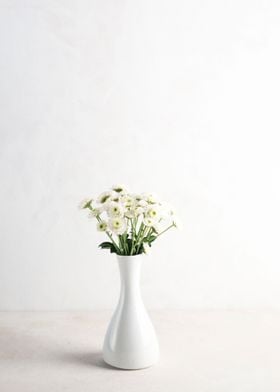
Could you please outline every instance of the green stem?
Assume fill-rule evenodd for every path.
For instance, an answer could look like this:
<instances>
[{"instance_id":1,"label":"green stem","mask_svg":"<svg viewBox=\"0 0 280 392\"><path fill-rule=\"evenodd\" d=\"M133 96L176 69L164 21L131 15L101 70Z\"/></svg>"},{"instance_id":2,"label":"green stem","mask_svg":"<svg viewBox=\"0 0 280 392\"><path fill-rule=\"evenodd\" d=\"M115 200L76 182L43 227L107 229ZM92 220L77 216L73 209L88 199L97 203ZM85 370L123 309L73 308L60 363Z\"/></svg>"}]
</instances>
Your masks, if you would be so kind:
<instances>
[{"instance_id":1,"label":"green stem","mask_svg":"<svg viewBox=\"0 0 280 392\"><path fill-rule=\"evenodd\" d=\"M134 227L133 220L132 218L130 222L131 224L131 242L132 240L130 254L131 255L133 254L134 246Z\"/></svg>"},{"instance_id":2,"label":"green stem","mask_svg":"<svg viewBox=\"0 0 280 392\"><path fill-rule=\"evenodd\" d=\"M129 254L129 250L127 242L125 236L124 238L124 233L122 236L122 240L124 251L124 252L127 256Z\"/></svg>"},{"instance_id":3,"label":"green stem","mask_svg":"<svg viewBox=\"0 0 280 392\"><path fill-rule=\"evenodd\" d=\"M151 227L147 233L147 237L149 240L149 238L153 232L154 231L152 227Z\"/></svg>"},{"instance_id":4,"label":"green stem","mask_svg":"<svg viewBox=\"0 0 280 392\"><path fill-rule=\"evenodd\" d=\"M106 232L107 236L110 238L115 247L118 251L118 254L121 254L121 250L117 244L114 240L110 233L107 231Z\"/></svg>"},{"instance_id":5,"label":"green stem","mask_svg":"<svg viewBox=\"0 0 280 392\"><path fill-rule=\"evenodd\" d=\"M142 222L139 229L138 233L136 233L135 238L135 254L139 253L138 252L140 239L142 234L142 231L145 226L144 226L143 222Z\"/></svg>"},{"instance_id":6,"label":"green stem","mask_svg":"<svg viewBox=\"0 0 280 392\"><path fill-rule=\"evenodd\" d=\"M174 224L172 224L160 233L156 236L158 237L164 233L171 228L174 227Z\"/></svg>"},{"instance_id":7,"label":"green stem","mask_svg":"<svg viewBox=\"0 0 280 392\"><path fill-rule=\"evenodd\" d=\"M117 235L119 236L117 237L119 242L119 247L121 251L121 254L123 254L123 250L122 239L121 235Z\"/></svg>"},{"instance_id":8,"label":"green stem","mask_svg":"<svg viewBox=\"0 0 280 392\"><path fill-rule=\"evenodd\" d=\"M138 244L136 252L137 255L139 251L143 240L145 236L147 227L144 226L144 228L142 234L138 240ZM150 229L149 227L148 230Z\"/></svg>"},{"instance_id":9,"label":"green stem","mask_svg":"<svg viewBox=\"0 0 280 392\"><path fill-rule=\"evenodd\" d=\"M136 236L136 243L138 243L140 238L142 234L143 229L145 229L145 226L143 222L142 222L140 226L139 230Z\"/></svg>"}]
</instances>

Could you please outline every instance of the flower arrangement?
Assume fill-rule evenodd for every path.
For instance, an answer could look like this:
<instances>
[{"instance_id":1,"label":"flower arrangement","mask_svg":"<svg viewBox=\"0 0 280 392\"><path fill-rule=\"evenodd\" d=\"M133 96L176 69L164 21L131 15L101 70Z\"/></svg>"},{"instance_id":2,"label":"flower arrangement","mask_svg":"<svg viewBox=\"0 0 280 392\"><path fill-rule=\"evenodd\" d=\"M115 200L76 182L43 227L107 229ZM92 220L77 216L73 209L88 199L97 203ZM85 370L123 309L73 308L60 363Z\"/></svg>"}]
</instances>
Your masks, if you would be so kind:
<instances>
[{"instance_id":1,"label":"flower arrangement","mask_svg":"<svg viewBox=\"0 0 280 392\"><path fill-rule=\"evenodd\" d=\"M156 196L152 194L143 193L139 194L133 194L127 191L125 187L119 185L111 187L111 190L104 192L96 199L86 199L81 204L81 208L89 211L89 217L97 220L97 230L106 234L110 241L103 242L98 246L104 249L109 249L111 253L115 253L119 255L137 255L142 253L146 253L149 248L156 239L173 227L177 227L177 223L173 209L166 204L158 200Z\"/></svg>"}]
</instances>

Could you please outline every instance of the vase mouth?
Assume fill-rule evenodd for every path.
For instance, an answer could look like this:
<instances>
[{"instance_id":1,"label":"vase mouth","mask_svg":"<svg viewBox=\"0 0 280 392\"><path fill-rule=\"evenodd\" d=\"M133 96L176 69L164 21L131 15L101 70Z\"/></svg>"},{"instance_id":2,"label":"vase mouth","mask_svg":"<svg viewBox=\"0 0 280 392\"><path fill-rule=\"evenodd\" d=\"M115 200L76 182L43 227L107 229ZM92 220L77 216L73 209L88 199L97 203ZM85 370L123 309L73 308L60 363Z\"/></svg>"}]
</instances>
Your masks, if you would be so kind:
<instances>
[{"instance_id":1,"label":"vase mouth","mask_svg":"<svg viewBox=\"0 0 280 392\"><path fill-rule=\"evenodd\" d=\"M123 258L127 259L141 257L146 254L144 253L140 254L134 255L117 255L117 258Z\"/></svg>"}]
</instances>

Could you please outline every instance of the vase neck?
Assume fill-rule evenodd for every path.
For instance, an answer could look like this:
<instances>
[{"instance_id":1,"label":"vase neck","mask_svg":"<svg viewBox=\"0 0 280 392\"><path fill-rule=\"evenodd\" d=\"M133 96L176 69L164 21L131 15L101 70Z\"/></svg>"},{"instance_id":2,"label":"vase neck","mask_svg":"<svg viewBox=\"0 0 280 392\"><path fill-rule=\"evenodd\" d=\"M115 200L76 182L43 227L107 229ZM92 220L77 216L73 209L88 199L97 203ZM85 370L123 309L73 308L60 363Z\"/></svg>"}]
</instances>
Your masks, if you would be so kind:
<instances>
[{"instance_id":1,"label":"vase neck","mask_svg":"<svg viewBox=\"0 0 280 392\"><path fill-rule=\"evenodd\" d=\"M130 292L139 292L140 288L140 280L142 260L141 256L118 256L118 261L120 273L121 285L122 290Z\"/></svg>"}]
</instances>

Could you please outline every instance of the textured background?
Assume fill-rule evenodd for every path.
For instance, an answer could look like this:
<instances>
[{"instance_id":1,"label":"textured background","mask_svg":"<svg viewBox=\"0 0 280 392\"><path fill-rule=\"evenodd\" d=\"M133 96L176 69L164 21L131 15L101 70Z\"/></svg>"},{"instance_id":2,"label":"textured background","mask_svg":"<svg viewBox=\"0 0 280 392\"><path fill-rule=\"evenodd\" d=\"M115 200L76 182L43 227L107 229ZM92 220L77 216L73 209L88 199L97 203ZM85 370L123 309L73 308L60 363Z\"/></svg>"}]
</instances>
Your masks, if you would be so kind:
<instances>
[{"instance_id":1,"label":"textured background","mask_svg":"<svg viewBox=\"0 0 280 392\"><path fill-rule=\"evenodd\" d=\"M0 164L1 181L0 204L0 310L53 310L110 308L114 306L118 290L118 275L116 263L106 252L97 250L97 244L104 238L95 232L94 223L86 219L76 208L81 198L97 194L115 182L127 183L134 191L155 191L176 206L184 225L181 231L171 233L156 243L150 256L144 263L142 284L145 301L149 308L280 308L279 217L279 166L280 6L277 0L197 1L170 0L86 1L0 0Z\"/></svg>"}]
</instances>

